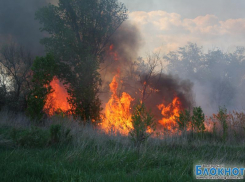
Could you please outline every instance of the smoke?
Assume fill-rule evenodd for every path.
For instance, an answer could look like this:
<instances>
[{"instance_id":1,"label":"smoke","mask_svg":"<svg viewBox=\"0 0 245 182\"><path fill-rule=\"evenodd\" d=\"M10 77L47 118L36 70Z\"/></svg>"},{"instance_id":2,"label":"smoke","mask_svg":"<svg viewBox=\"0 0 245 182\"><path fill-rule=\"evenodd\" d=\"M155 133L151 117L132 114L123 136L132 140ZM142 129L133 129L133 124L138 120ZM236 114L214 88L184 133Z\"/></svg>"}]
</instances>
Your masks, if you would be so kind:
<instances>
[{"instance_id":1,"label":"smoke","mask_svg":"<svg viewBox=\"0 0 245 182\"><path fill-rule=\"evenodd\" d=\"M146 106L150 109L151 109L156 119L158 119L162 118L162 116L156 106L163 104L167 106L173 101L175 97L179 97L178 98L181 103L181 109L193 109L191 108L194 104L192 88L193 88L193 83L189 80L184 80L180 79L177 75L171 75L160 73L162 74L158 74L151 79L150 87L156 90L156 92L151 94L147 99L145 102Z\"/></svg>"},{"instance_id":2,"label":"smoke","mask_svg":"<svg viewBox=\"0 0 245 182\"><path fill-rule=\"evenodd\" d=\"M6 44L11 42L15 42L18 44L23 46L29 51L35 55L42 55L44 52L44 47L39 43L40 39L44 37L44 34L40 32L39 28L40 28L39 22L35 18L35 12L40 8L47 5L49 3L55 3L55 0L24 0L16 1L2 0L0 4L0 45Z\"/></svg>"},{"instance_id":3,"label":"smoke","mask_svg":"<svg viewBox=\"0 0 245 182\"><path fill-rule=\"evenodd\" d=\"M106 49L106 55L104 59L104 61L101 65L100 73L101 75L102 81L102 85L101 90L102 94L100 96L101 99L104 104L105 107L105 103L109 100L110 94L109 89L110 91L109 85L112 80L113 77L117 74L121 75L124 74L133 61L137 59L138 53L139 50L142 44L142 41L140 31L136 25L129 21L125 21L116 31L111 38L110 37L109 43Z\"/></svg>"},{"instance_id":4,"label":"smoke","mask_svg":"<svg viewBox=\"0 0 245 182\"><path fill-rule=\"evenodd\" d=\"M107 48L108 52L104 62L101 68L101 72L103 83L101 98L103 103L107 103L111 94L109 91L109 85L113 78L116 74L120 76L120 80L118 90L118 95L122 94L123 91L131 95L134 100L133 104L142 99L142 94L141 92L144 80L149 74L149 70L150 64L155 64L154 61L160 61L153 56L147 61L142 58L138 58L138 53L141 47L144 43L139 28L130 21L127 21L118 29L110 40L110 43ZM163 74L160 70L160 64L157 66L155 66L153 73L148 83L149 84L147 90L152 89L157 91L150 94L144 102L148 109L151 109L153 114L154 114L155 118L160 119L162 116L160 111L156 106L162 104L167 105L172 102L175 97L178 97L181 103L181 108L183 109L187 108L188 110L194 104L192 91L193 85L189 80L184 80L180 79L177 75L171 75Z\"/></svg>"},{"instance_id":5,"label":"smoke","mask_svg":"<svg viewBox=\"0 0 245 182\"><path fill-rule=\"evenodd\" d=\"M105 60L101 67L103 71L104 69L107 75L107 73L112 73L113 75L118 72L119 67L122 72L126 66L127 67L130 64L136 59L137 59L139 49L143 43L141 39L141 36L140 31L136 25L129 21L125 21L116 31L110 39L107 49L107 55Z\"/></svg>"},{"instance_id":6,"label":"smoke","mask_svg":"<svg viewBox=\"0 0 245 182\"><path fill-rule=\"evenodd\" d=\"M124 82L120 88L123 91L128 92L137 99L141 96L136 94L136 92L141 86L137 76L138 72L134 72L135 67L134 63L137 59L139 51L144 44L140 30L135 24L129 21L125 21L118 29L110 39L107 49L107 55L103 64L102 63L100 72L102 77L103 82L102 91L107 92L102 97L103 100L108 100L109 94L109 84L115 74L120 74L122 79ZM0 2L0 45L12 42L16 42L18 44L23 46L34 55L44 55L44 47L38 42L46 35L39 30L40 26L39 22L35 18L35 12L42 7L48 5L48 3L57 4L58 0L33 0L9 1L5 0ZM188 81L183 81L179 78L174 76L161 74L161 77L156 75L157 80L152 79L151 86L160 91L149 97L147 101L149 106L153 105L155 106L160 102L165 101L167 103L171 102L174 96L178 96L185 108L191 105L192 102L191 95L192 84ZM140 70L142 74L145 70Z\"/></svg>"},{"instance_id":7,"label":"smoke","mask_svg":"<svg viewBox=\"0 0 245 182\"><path fill-rule=\"evenodd\" d=\"M165 59L168 63L168 69L169 73L178 74L181 78L190 79L194 84L193 90L194 92L196 103L197 105L202 107L206 115L211 115L219 110L219 107L225 106L229 111L236 110L236 111L244 109L244 85L245 53L245 49L242 47L237 47L236 51L230 52L225 52L218 49L213 49L203 53L203 49L195 44L190 43L184 47L179 48L179 50L170 52L169 54L165 56Z\"/></svg>"}]
</instances>

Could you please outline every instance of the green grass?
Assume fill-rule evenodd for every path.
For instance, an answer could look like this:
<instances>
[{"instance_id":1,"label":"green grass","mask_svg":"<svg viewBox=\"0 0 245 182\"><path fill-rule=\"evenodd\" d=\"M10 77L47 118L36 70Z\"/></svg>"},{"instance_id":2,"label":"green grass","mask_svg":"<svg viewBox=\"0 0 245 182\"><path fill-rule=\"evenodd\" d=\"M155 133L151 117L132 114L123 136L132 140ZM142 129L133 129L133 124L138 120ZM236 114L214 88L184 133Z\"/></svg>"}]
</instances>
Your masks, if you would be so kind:
<instances>
[{"instance_id":1,"label":"green grass","mask_svg":"<svg viewBox=\"0 0 245 182\"><path fill-rule=\"evenodd\" d=\"M82 134L76 144L49 146L38 148L28 148L17 146L11 140L8 133L11 131L11 127L2 126L0 129L0 181L25 181L23 182L33 181L124 181L195 181L193 175L193 168L194 164L205 162L206 163L233 164L244 164L245 160L245 145L230 146L219 144L212 144L209 142L188 142L190 143L168 142L165 140L158 140L152 139L142 148L139 155L130 143L127 138L123 137L117 139L112 137L107 137L101 134L88 135ZM6 140L9 142L1 142Z\"/></svg>"}]
</instances>

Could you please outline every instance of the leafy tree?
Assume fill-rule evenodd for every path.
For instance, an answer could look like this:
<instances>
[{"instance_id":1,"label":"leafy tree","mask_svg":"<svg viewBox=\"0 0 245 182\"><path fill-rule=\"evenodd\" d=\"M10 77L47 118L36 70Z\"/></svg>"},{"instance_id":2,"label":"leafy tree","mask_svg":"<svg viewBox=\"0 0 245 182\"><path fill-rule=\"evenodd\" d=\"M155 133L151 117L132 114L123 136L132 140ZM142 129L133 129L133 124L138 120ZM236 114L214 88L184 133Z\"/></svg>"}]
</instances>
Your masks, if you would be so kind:
<instances>
[{"instance_id":1,"label":"leafy tree","mask_svg":"<svg viewBox=\"0 0 245 182\"><path fill-rule=\"evenodd\" d=\"M37 119L37 121L40 121L43 117L44 113L43 112L43 108L46 102L47 96L48 94L52 92L52 88L50 85L50 83L55 75L56 75L57 70L57 66L54 58L52 54L47 54L46 57L37 57L34 61L32 68L33 73L33 77L32 81L33 83L33 87L28 97L28 105L27 112L28 114L31 118L33 120Z\"/></svg>"},{"instance_id":2,"label":"leafy tree","mask_svg":"<svg viewBox=\"0 0 245 182\"><path fill-rule=\"evenodd\" d=\"M201 132L203 133L205 129L204 120L205 122L205 116L201 108L202 107L194 107L193 110L192 123L193 121L194 126L197 131L197 132Z\"/></svg>"},{"instance_id":3,"label":"leafy tree","mask_svg":"<svg viewBox=\"0 0 245 182\"><path fill-rule=\"evenodd\" d=\"M64 64L60 67L64 66L70 69L69 74L64 74L62 75L65 82L70 87L67 87L71 99L69 101L72 106L72 111L75 116L79 116L84 120L98 120L101 108L98 96L98 88L101 82L98 70L111 36L117 29L127 18L126 9L124 5L117 2L117 0L59 0L58 6L50 5L40 9L36 14L36 17L43 26L41 30L49 33L49 36L41 40L41 43L45 45L47 51L52 53L59 62L56 64Z\"/></svg>"}]
</instances>

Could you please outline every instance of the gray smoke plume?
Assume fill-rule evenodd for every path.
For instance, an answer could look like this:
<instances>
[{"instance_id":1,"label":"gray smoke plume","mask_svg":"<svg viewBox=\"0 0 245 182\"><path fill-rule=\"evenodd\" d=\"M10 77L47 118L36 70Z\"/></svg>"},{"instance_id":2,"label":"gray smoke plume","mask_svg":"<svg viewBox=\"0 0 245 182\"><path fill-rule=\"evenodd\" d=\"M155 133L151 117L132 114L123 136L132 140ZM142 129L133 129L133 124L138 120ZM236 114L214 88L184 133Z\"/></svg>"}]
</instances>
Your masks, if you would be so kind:
<instances>
[{"instance_id":1,"label":"gray smoke plume","mask_svg":"<svg viewBox=\"0 0 245 182\"><path fill-rule=\"evenodd\" d=\"M139 29L135 25L130 22L125 22L115 33L111 39L107 49L108 51L107 56L103 64L101 73L103 82L103 93L100 98L106 103L111 95L109 91L109 85L115 75L117 74L121 77L118 81L119 85L118 90L118 96L125 92L131 95L134 100L133 104L142 99L142 95L139 90L142 90L144 79L149 73L149 66L143 59L139 64L138 52L140 48L143 43L141 38ZM158 91L148 95L150 96L145 100L145 105L149 108L157 119L160 119L162 116L160 110L156 107L162 103L166 106L172 102L175 97L178 97L181 103L181 109L189 109L194 103L193 99L192 90L193 85L190 81L186 80L182 80L177 76L169 75L159 72L159 68L156 66L154 69L154 76L151 77L148 83L149 85L148 89L153 89Z\"/></svg>"},{"instance_id":2,"label":"gray smoke plume","mask_svg":"<svg viewBox=\"0 0 245 182\"><path fill-rule=\"evenodd\" d=\"M125 21L118 29L110 39L107 49L107 55L103 64L102 63L100 72L103 80L103 87L102 92L106 93L101 97L105 103L110 95L109 88L109 84L112 80L113 76L119 72L121 76L125 83L120 87L122 92L124 91L129 93L136 99L140 97L139 95L135 94L136 90L127 85L132 85L138 90L141 86L133 70L135 66L133 61L137 60L139 50L143 44L139 28L129 21ZM20 45L22 45L34 55L44 55L44 47L39 42L45 35L39 30L40 26L39 22L35 20L35 12L40 8L47 5L49 3L57 4L58 0L30 0L12 1L2 0L0 3L0 45L7 43L14 42ZM159 90L159 92L151 96L147 101L148 106L154 105L155 106L164 100L166 103L171 102L175 94L180 98L184 108L189 106L191 102L190 96L192 85L188 82L184 82L176 77L162 74L160 79L151 81L151 86ZM125 80L125 74L130 79ZM142 74L145 70L140 70Z\"/></svg>"},{"instance_id":3,"label":"gray smoke plume","mask_svg":"<svg viewBox=\"0 0 245 182\"><path fill-rule=\"evenodd\" d=\"M35 12L40 8L50 3L55 3L55 0L15 0L17 1L9 0L1 0L0 5L0 45L12 42L16 42L18 44L23 46L32 53L36 55L41 55L45 52L43 46L39 43L40 39L44 37L44 34L39 31L40 26L38 21L35 20Z\"/></svg>"}]
</instances>

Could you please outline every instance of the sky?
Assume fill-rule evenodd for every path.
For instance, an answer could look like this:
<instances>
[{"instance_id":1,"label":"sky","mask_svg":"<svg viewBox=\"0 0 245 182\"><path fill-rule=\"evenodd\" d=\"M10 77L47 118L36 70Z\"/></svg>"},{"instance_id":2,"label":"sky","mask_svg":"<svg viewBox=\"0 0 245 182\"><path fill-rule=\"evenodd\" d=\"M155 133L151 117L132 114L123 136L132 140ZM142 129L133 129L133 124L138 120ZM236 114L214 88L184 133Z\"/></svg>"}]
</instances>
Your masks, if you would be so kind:
<instances>
[{"instance_id":1,"label":"sky","mask_svg":"<svg viewBox=\"0 0 245 182\"><path fill-rule=\"evenodd\" d=\"M224 51L233 51L236 46L245 46L244 40L245 36L245 0L118 0L126 5L129 11L129 21L137 26L140 32L142 38L139 56L143 57L152 52L156 52L167 53L185 45L189 42L196 43L201 46L206 50L218 47ZM58 0L21 0L14 3L11 1L0 1L0 44L10 40L21 42L24 46L38 54L43 52L43 47L38 43L43 36L39 30L40 26L35 19L34 13L39 8L50 2L56 4Z\"/></svg>"},{"instance_id":2,"label":"sky","mask_svg":"<svg viewBox=\"0 0 245 182\"><path fill-rule=\"evenodd\" d=\"M139 54L143 54L151 52L157 52L166 53L175 50L179 47L183 46L190 42L196 43L204 48L204 50L212 49L217 47L225 51L232 51L237 46L245 46L244 38L245 38L245 0L150 0L121 0L121 2L125 4L129 11L129 20L139 28L142 36L142 48Z\"/></svg>"}]
</instances>

